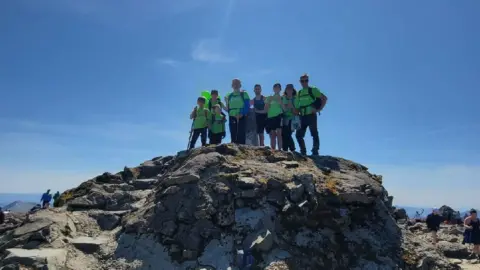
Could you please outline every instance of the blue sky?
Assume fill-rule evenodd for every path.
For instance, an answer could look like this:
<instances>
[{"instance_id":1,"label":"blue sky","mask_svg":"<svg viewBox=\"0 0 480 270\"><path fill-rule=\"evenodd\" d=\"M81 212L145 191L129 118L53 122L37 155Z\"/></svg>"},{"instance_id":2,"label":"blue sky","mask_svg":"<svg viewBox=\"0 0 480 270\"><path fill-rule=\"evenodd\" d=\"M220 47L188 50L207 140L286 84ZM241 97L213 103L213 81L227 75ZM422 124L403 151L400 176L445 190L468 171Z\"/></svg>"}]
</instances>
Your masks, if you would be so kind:
<instances>
[{"instance_id":1,"label":"blue sky","mask_svg":"<svg viewBox=\"0 0 480 270\"><path fill-rule=\"evenodd\" d=\"M479 2L475 0L453 1L387 1L375 0L353 1L222 0L130 1L34 1L0 1L0 88L2 99L0 110L0 181L2 192L38 192L46 188L63 190L105 171L120 171L124 165L134 166L154 156L172 154L186 147L190 123L188 116L200 90L216 88L225 94L235 76L241 78L245 89L252 93L254 83L261 83L265 93L270 93L274 82L298 84L299 75L308 71L312 82L328 95L329 103L319 120L322 153L347 158L369 166L372 172L384 175L385 186L396 198L396 203L404 205L433 205L445 203L460 207L480 206L474 199L480 187L479 101L480 71Z\"/></svg>"}]
</instances>

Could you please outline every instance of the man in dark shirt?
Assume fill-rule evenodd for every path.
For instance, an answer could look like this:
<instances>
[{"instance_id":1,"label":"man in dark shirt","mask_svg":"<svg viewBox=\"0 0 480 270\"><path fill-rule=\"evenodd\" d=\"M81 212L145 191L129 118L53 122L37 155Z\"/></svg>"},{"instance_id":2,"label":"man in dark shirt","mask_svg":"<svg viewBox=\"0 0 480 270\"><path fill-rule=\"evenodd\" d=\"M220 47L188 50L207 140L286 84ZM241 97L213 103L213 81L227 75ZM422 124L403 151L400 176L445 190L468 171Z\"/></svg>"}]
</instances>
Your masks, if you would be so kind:
<instances>
[{"instance_id":1,"label":"man in dark shirt","mask_svg":"<svg viewBox=\"0 0 480 270\"><path fill-rule=\"evenodd\" d=\"M437 233L440 228L440 225L443 221L443 217L439 214L439 210L435 208L436 209L433 209L432 213L427 216L426 221L427 226L430 231L431 231L433 240L433 244L436 245L438 241L438 238Z\"/></svg>"}]
</instances>

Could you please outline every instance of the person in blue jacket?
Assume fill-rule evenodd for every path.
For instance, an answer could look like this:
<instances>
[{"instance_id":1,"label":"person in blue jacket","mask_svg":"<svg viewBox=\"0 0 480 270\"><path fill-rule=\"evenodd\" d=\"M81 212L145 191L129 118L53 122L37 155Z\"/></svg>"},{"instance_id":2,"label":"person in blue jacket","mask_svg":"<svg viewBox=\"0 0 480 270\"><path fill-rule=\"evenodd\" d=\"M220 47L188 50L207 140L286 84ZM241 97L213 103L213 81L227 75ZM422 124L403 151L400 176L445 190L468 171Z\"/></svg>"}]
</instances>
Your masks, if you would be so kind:
<instances>
[{"instance_id":1,"label":"person in blue jacket","mask_svg":"<svg viewBox=\"0 0 480 270\"><path fill-rule=\"evenodd\" d=\"M41 200L42 208L45 209L49 208L50 202L52 199L52 195L50 194L50 190L51 189L47 190L47 192L42 195Z\"/></svg>"}]
</instances>

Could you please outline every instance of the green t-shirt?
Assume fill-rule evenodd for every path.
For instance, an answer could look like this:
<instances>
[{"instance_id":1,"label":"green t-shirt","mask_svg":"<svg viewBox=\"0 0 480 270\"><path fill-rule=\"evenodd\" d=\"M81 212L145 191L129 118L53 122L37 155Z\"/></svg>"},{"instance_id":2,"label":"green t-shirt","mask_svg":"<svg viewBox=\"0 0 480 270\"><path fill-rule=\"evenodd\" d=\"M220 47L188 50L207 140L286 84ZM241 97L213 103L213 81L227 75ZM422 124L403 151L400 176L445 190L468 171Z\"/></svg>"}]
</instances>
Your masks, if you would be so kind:
<instances>
[{"instance_id":1,"label":"green t-shirt","mask_svg":"<svg viewBox=\"0 0 480 270\"><path fill-rule=\"evenodd\" d=\"M285 107L285 110L283 115L285 120L289 120L293 118L294 114L293 110L295 109L293 108L288 109L288 104L291 102L294 107L294 103L295 97L289 98L286 96L282 96L282 101Z\"/></svg>"},{"instance_id":2,"label":"green t-shirt","mask_svg":"<svg viewBox=\"0 0 480 270\"><path fill-rule=\"evenodd\" d=\"M196 116L194 120L194 129L198 129L205 128L208 126L208 123L210 115L209 110L206 108L202 108L198 107L196 112Z\"/></svg>"},{"instance_id":3,"label":"green t-shirt","mask_svg":"<svg viewBox=\"0 0 480 270\"><path fill-rule=\"evenodd\" d=\"M211 98L209 102L209 107L211 108L210 110L212 113L214 109L213 106L216 106L214 105L219 104L223 110L223 104L221 100L217 98L214 102Z\"/></svg>"},{"instance_id":4,"label":"green t-shirt","mask_svg":"<svg viewBox=\"0 0 480 270\"><path fill-rule=\"evenodd\" d=\"M280 97L280 101L281 99L282 98L280 96L269 96L267 99L266 103L269 104L267 115L267 118L272 118L280 115L283 113L283 109L281 104L282 103L277 101L277 97Z\"/></svg>"},{"instance_id":5,"label":"green t-shirt","mask_svg":"<svg viewBox=\"0 0 480 270\"><path fill-rule=\"evenodd\" d=\"M313 113L314 112L314 108L315 107L311 106L315 100L310 96L308 88L304 88L299 91L296 96L295 101L295 108L299 110L301 115L308 115ZM312 93L315 98L320 98L322 95L322 93L318 88L311 86L312 90Z\"/></svg>"},{"instance_id":6,"label":"green t-shirt","mask_svg":"<svg viewBox=\"0 0 480 270\"><path fill-rule=\"evenodd\" d=\"M216 134L220 133L225 132L225 121L226 121L223 115L222 114L218 114L212 113L211 116L212 122L210 130L212 134Z\"/></svg>"},{"instance_id":7,"label":"green t-shirt","mask_svg":"<svg viewBox=\"0 0 480 270\"><path fill-rule=\"evenodd\" d=\"M237 92L231 92L226 96L227 98L229 113L230 116L236 116L240 114L244 106L245 102L245 100L249 101L250 100L249 96L247 92L241 92L235 93ZM242 96L243 94L243 98L242 100Z\"/></svg>"}]
</instances>

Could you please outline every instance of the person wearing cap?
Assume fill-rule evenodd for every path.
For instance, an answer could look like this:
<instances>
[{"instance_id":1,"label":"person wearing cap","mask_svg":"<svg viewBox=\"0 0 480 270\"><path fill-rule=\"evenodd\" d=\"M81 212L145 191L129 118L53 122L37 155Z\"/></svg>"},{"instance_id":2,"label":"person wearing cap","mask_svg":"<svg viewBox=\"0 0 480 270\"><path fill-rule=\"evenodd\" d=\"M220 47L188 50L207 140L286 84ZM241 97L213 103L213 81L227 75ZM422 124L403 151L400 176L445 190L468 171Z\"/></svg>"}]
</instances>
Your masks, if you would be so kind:
<instances>
[{"instance_id":1,"label":"person wearing cap","mask_svg":"<svg viewBox=\"0 0 480 270\"><path fill-rule=\"evenodd\" d=\"M301 123L301 128L296 131L296 138L298 142L301 154L306 155L306 148L304 138L308 127L309 129L313 140L312 155L319 155L320 142L318 133L317 120L317 113L322 111L327 102L327 97L317 88L309 85L309 76L305 74L300 77L300 81L302 88L297 94L295 102L296 114L300 115Z\"/></svg>"},{"instance_id":2,"label":"person wearing cap","mask_svg":"<svg viewBox=\"0 0 480 270\"><path fill-rule=\"evenodd\" d=\"M437 233L440 228L440 224L442 223L444 219L440 214L438 208L433 208L432 213L427 216L426 221L427 227L430 231L432 235L433 243L435 245L436 245L438 241L438 237Z\"/></svg>"},{"instance_id":3,"label":"person wearing cap","mask_svg":"<svg viewBox=\"0 0 480 270\"><path fill-rule=\"evenodd\" d=\"M266 130L270 137L270 144L272 149L275 150L275 149L282 150L282 120L284 109L284 105L282 102L282 98L280 94L281 90L281 86L280 83L275 83L273 87L274 94L270 96L266 99L265 107L267 111L267 117Z\"/></svg>"},{"instance_id":4,"label":"person wearing cap","mask_svg":"<svg viewBox=\"0 0 480 270\"><path fill-rule=\"evenodd\" d=\"M473 253L477 255L475 256L480 256L480 220L477 215L477 211L475 209L471 209L473 210L470 210L470 214L464 221L465 232L464 237L464 243L474 244L473 250Z\"/></svg>"},{"instance_id":5,"label":"person wearing cap","mask_svg":"<svg viewBox=\"0 0 480 270\"><path fill-rule=\"evenodd\" d=\"M287 84L282 97L282 102L284 106L285 110L283 115L282 124L282 141L283 139L282 146L284 152L289 150L293 152L295 151L295 143L292 137L293 130L292 129L292 120L294 117L294 103L296 92L294 88L293 84Z\"/></svg>"}]
</instances>

